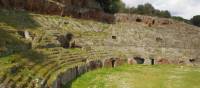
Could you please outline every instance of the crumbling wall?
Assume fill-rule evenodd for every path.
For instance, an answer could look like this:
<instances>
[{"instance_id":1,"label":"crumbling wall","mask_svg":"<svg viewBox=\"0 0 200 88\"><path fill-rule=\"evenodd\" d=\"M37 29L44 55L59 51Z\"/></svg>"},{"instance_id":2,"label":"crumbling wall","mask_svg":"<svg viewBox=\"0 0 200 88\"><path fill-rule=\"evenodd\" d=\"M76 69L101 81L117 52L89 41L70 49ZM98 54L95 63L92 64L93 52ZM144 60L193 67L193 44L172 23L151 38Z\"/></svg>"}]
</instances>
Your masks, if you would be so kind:
<instances>
[{"instance_id":1,"label":"crumbling wall","mask_svg":"<svg viewBox=\"0 0 200 88\"><path fill-rule=\"evenodd\" d=\"M109 59L105 59L103 63L103 66L106 67L114 67L119 66L125 63L126 61L126 59L115 58L111 58Z\"/></svg>"},{"instance_id":2,"label":"crumbling wall","mask_svg":"<svg viewBox=\"0 0 200 88\"><path fill-rule=\"evenodd\" d=\"M86 63L81 65L78 65L68 69L62 73L59 74L54 81L52 85L48 85L49 88L61 88L68 83L72 82L74 80L79 76L89 71L104 67L113 67L113 60L114 62L114 67L117 66L119 66L123 64L128 62L128 64L140 64L136 62L138 61L136 60L140 59L144 59L146 62L147 58L135 57L127 59L113 58L106 59L102 60L96 60L86 61ZM180 60L176 59L170 60L171 59L160 58L156 58L155 63L156 64L186 64L185 61Z\"/></svg>"},{"instance_id":3,"label":"crumbling wall","mask_svg":"<svg viewBox=\"0 0 200 88\"><path fill-rule=\"evenodd\" d=\"M158 65L171 64L180 65L195 66L200 66L198 65L199 63L199 59L176 59L162 58L148 59L150 58L144 58L144 62L143 63L139 63L137 62L141 62L133 58L128 58L128 59L127 63L130 64L139 64L152 65L156 65L154 64Z\"/></svg>"},{"instance_id":4,"label":"crumbling wall","mask_svg":"<svg viewBox=\"0 0 200 88\"><path fill-rule=\"evenodd\" d=\"M173 20L165 18L161 18L148 16L141 15L131 14L115 14L115 21L118 22L138 22L146 24L150 27L154 25L167 25L175 23Z\"/></svg>"},{"instance_id":5,"label":"crumbling wall","mask_svg":"<svg viewBox=\"0 0 200 88\"><path fill-rule=\"evenodd\" d=\"M88 61L84 64L75 66L69 69L68 69L64 72L59 74L56 78L57 78L53 83L53 84L48 87L52 88L61 88L68 83L69 83L74 80L79 76L89 71L104 67L108 67L106 65L102 65L106 62L104 61L109 61L112 59L106 59L104 60L96 60ZM121 65L125 63L125 59L121 59L117 58L115 59L116 61L116 66L117 66Z\"/></svg>"}]
</instances>

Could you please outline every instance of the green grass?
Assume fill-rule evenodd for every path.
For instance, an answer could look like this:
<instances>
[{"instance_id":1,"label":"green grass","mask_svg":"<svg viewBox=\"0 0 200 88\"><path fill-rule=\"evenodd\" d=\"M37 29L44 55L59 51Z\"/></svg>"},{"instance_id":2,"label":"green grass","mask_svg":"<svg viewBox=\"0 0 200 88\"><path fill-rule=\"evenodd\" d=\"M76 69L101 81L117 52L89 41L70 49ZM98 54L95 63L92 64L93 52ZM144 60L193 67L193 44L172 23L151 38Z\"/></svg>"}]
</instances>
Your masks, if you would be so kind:
<instances>
[{"instance_id":1,"label":"green grass","mask_svg":"<svg viewBox=\"0 0 200 88\"><path fill-rule=\"evenodd\" d=\"M71 84L71 88L200 88L200 83L199 85L200 79L200 68L195 68L183 66L163 65L156 65L152 66L142 65L125 65L123 66L112 69L113 68L105 68L90 72L87 73L83 75L76 80Z\"/></svg>"},{"instance_id":2,"label":"green grass","mask_svg":"<svg viewBox=\"0 0 200 88\"><path fill-rule=\"evenodd\" d=\"M32 20L32 15L30 13L23 11L8 10L0 9L0 15L1 13L0 18L0 25L3 24L7 26L10 26L16 29L21 30L29 28L31 29L34 28L41 26L33 19Z\"/></svg>"}]
</instances>

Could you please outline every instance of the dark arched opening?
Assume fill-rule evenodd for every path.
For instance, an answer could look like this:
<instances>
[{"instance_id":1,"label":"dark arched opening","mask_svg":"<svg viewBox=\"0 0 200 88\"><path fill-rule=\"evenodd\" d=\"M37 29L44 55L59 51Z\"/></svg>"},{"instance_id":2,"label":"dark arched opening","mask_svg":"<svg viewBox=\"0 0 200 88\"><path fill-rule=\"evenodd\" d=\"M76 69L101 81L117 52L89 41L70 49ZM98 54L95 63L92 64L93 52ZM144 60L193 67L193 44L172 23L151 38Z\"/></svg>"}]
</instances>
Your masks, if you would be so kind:
<instances>
[{"instance_id":1,"label":"dark arched opening","mask_svg":"<svg viewBox=\"0 0 200 88\"><path fill-rule=\"evenodd\" d=\"M112 61L112 66L114 69L115 65L116 60L114 59L112 59L111 63Z\"/></svg>"},{"instance_id":2,"label":"dark arched opening","mask_svg":"<svg viewBox=\"0 0 200 88\"><path fill-rule=\"evenodd\" d=\"M193 63L195 62L195 59L189 59L190 62Z\"/></svg>"},{"instance_id":3,"label":"dark arched opening","mask_svg":"<svg viewBox=\"0 0 200 88\"><path fill-rule=\"evenodd\" d=\"M153 19L152 24L155 24L155 20L154 21Z\"/></svg>"},{"instance_id":4,"label":"dark arched opening","mask_svg":"<svg viewBox=\"0 0 200 88\"><path fill-rule=\"evenodd\" d=\"M155 60L153 59L151 59L151 65L154 65L155 64Z\"/></svg>"},{"instance_id":5,"label":"dark arched opening","mask_svg":"<svg viewBox=\"0 0 200 88\"><path fill-rule=\"evenodd\" d=\"M112 36L112 39L116 40L118 38L116 36Z\"/></svg>"},{"instance_id":6,"label":"dark arched opening","mask_svg":"<svg viewBox=\"0 0 200 88\"><path fill-rule=\"evenodd\" d=\"M136 22L142 22L142 19L138 18L137 17Z\"/></svg>"},{"instance_id":7,"label":"dark arched opening","mask_svg":"<svg viewBox=\"0 0 200 88\"><path fill-rule=\"evenodd\" d=\"M137 64L144 64L145 60L144 58L138 57L134 57L134 61L135 60Z\"/></svg>"}]
</instances>

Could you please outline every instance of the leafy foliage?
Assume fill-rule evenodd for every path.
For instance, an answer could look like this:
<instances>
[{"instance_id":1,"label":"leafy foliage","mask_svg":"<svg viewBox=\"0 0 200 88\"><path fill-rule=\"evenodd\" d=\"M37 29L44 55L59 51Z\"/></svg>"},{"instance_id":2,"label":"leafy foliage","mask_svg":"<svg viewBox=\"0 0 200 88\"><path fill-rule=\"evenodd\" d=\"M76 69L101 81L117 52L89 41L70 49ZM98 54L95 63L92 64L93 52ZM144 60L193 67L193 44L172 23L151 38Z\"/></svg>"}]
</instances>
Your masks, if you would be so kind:
<instances>
[{"instance_id":1,"label":"leafy foliage","mask_svg":"<svg viewBox=\"0 0 200 88\"><path fill-rule=\"evenodd\" d=\"M104 10L105 12L113 14L119 12L122 7L125 6L121 1L122 0L97 0L97 2L99 2L101 6Z\"/></svg>"},{"instance_id":2,"label":"leafy foliage","mask_svg":"<svg viewBox=\"0 0 200 88\"><path fill-rule=\"evenodd\" d=\"M198 26L200 27L200 15L197 15L193 17L190 21L193 25Z\"/></svg>"},{"instance_id":3,"label":"leafy foliage","mask_svg":"<svg viewBox=\"0 0 200 88\"><path fill-rule=\"evenodd\" d=\"M155 16L167 18L170 18L171 16L170 12L166 10L164 11L156 9L149 3L147 3L143 5L138 5L138 7L137 8L133 7L128 7L123 9L121 12L133 14L137 14L146 15Z\"/></svg>"}]
</instances>

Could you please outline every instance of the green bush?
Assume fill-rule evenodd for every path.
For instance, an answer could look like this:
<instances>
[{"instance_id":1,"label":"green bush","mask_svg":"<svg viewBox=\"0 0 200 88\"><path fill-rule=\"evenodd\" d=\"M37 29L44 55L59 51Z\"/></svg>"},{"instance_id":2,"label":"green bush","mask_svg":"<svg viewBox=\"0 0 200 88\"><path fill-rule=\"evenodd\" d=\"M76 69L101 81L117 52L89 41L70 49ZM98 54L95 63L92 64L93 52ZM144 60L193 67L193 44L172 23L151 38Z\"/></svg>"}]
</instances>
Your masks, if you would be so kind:
<instances>
[{"instance_id":1,"label":"green bush","mask_svg":"<svg viewBox=\"0 0 200 88\"><path fill-rule=\"evenodd\" d=\"M193 25L198 26L200 27L200 15L197 15L193 17L190 21Z\"/></svg>"},{"instance_id":2,"label":"green bush","mask_svg":"<svg viewBox=\"0 0 200 88\"><path fill-rule=\"evenodd\" d=\"M122 0L97 0L97 1L101 6L104 10L105 12L113 14L119 12L122 7L125 6L121 1Z\"/></svg>"},{"instance_id":3,"label":"green bush","mask_svg":"<svg viewBox=\"0 0 200 88\"><path fill-rule=\"evenodd\" d=\"M138 7L137 8L133 7L129 7L122 10L121 12L133 14L137 14L146 15L155 16L167 18L170 18L171 16L170 12L166 10L159 10L154 8L150 3L147 3L143 5L138 5Z\"/></svg>"}]
</instances>

